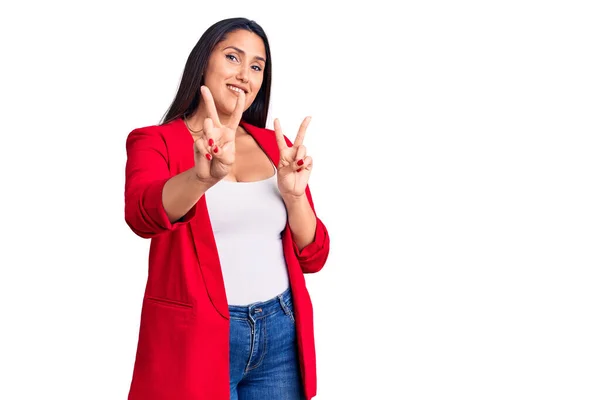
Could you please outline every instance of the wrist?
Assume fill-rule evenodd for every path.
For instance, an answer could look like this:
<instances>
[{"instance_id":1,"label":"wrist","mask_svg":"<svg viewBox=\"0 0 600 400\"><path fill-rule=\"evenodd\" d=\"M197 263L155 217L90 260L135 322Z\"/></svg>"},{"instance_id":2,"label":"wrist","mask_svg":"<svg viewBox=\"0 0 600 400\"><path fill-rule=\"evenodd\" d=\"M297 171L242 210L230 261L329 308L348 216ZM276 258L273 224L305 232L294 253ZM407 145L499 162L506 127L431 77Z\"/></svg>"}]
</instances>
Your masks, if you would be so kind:
<instances>
[{"instance_id":1,"label":"wrist","mask_svg":"<svg viewBox=\"0 0 600 400\"><path fill-rule=\"evenodd\" d=\"M190 179L191 180L193 185L201 187L206 190L216 184L220 179L212 178L214 177L205 178L198 176L198 174L192 168Z\"/></svg>"},{"instance_id":2,"label":"wrist","mask_svg":"<svg viewBox=\"0 0 600 400\"><path fill-rule=\"evenodd\" d=\"M299 196L289 195L282 195L282 198L284 202L287 206L292 206L302 204L308 201L305 193L303 193L303 194Z\"/></svg>"}]
</instances>

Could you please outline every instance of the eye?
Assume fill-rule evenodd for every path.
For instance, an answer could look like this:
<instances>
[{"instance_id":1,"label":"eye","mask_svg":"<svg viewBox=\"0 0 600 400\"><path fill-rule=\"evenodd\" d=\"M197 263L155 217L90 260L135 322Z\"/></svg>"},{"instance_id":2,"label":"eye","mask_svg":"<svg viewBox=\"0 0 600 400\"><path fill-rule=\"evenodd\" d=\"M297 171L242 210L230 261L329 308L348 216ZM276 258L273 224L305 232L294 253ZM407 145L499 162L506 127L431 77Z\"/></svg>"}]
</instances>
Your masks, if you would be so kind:
<instances>
[{"instance_id":1,"label":"eye","mask_svg":"<svg viewBox=\"0 0 600 400\"><path fill-rule=\"evenodd\" d=\"M253 69L258 72L262 71L262 68L260 66L254 65L256 66L252 66Z\"/></svg>"},{"instance_id":2,"label":"eye","mask_svg":"<svg viewBox=\"0 0 600 400\"><path fill-rule=\"evenodd\" d=\"M227 58L232 61L238 61L237 57L236 56L232 54L228 54L227 56L226 54L226 58Z\"/></svg>"}]
</instances>

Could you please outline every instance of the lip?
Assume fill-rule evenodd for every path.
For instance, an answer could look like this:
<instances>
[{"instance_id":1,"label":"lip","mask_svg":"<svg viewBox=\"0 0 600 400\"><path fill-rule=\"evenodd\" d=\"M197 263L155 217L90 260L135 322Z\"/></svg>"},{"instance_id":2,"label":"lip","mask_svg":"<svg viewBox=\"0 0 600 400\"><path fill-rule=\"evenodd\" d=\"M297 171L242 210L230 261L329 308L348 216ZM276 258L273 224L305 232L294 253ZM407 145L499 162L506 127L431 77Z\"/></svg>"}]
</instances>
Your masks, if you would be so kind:
<instances>
[{"instance_id":1,"label":"lip","mask_svg":"<svg viewBox=\"0 0 600 400\"><path fill-rule=\"evenodd\" d=\"M237 88L243 91L244 91L245 94L248 94L248 90L245 88L241 86L233 84L227 84L227 86L229 86Z\"/></svg>"}]
</instances>

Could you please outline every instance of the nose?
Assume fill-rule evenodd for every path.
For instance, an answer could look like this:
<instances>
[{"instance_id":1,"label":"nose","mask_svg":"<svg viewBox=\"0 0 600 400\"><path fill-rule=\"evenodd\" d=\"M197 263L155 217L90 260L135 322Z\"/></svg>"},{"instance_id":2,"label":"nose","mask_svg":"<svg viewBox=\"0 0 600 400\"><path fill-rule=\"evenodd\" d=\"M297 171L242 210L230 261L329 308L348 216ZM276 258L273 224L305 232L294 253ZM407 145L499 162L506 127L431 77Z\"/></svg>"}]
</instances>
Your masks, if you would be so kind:
<instances>
[{"instance_id":1,"label":"nose","mask_svg":"<svg viewBox=\"0 0 600 400\"><path fill-rule=\"evenodd\" d=\"M243 82L243 83L247 83L248 81L249 76L248 69L247 67L242 65L238 70L237 79Z\"/></svg>"}]
</instances>

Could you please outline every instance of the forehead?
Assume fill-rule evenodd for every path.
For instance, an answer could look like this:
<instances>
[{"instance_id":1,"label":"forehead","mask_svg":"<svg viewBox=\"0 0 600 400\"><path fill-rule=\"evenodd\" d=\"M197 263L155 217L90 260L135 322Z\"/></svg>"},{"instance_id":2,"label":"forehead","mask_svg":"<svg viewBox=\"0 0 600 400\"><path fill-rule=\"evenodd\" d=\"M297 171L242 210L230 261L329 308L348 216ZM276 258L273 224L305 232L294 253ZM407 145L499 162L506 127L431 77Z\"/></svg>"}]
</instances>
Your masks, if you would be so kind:
<instances>
[{"instance_id":1,"label":"forehead","mask_svg":"<svg viewBox=\"0 0 600 400\"><path fill-rule=\"evenodd\" d=\"M259 36L252 32L245 30L237 30L226 34L226 35L223 41L218 44L216 50L221 50L232 46L243 50L248 56L253 57L258 56L266 59L266 53L263 41Z\"/></svg>"}]
</instances>

